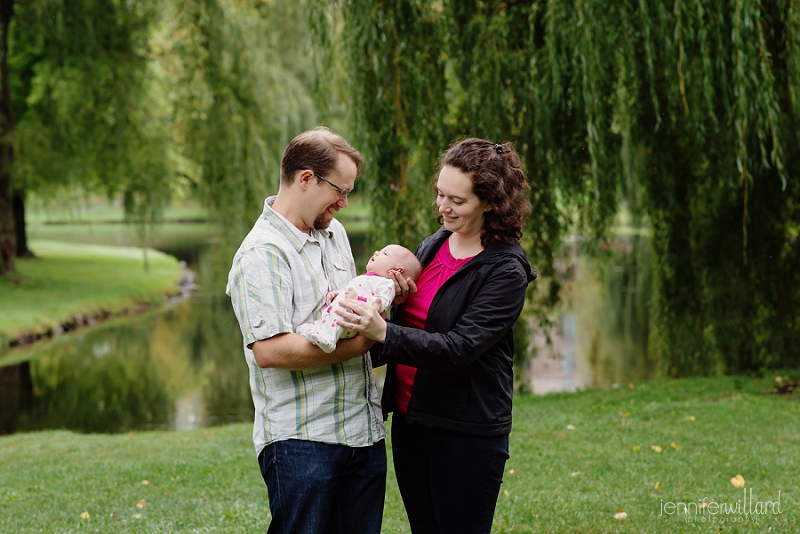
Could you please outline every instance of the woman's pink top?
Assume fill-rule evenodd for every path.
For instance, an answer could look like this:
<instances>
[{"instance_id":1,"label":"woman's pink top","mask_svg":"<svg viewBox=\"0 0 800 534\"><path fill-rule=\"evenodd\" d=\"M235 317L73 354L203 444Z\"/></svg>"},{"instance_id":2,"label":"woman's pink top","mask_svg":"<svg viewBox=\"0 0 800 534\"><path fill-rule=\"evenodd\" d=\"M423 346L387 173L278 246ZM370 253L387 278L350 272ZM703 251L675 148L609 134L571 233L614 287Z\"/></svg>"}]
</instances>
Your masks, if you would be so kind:
<instances>
[{"instance_id":1,"label":"woman's pink top","mask_svg":"<svg viewBox=\"0 0 800 534\"><path fill-rule=\"evenodd\" d=\"M451 255L449 247L449 239L445 241L431 262L423 271L417 283L417 292L410 295L401 308L399 323L404 326L423 329L432 300L439 289L457 270L473 258L456 259ZM412 390L416 372L416 368L400 364L396 365L396 384L395 399L396 409L402 413L406 413Z\"/></svg>"}]
</instances>

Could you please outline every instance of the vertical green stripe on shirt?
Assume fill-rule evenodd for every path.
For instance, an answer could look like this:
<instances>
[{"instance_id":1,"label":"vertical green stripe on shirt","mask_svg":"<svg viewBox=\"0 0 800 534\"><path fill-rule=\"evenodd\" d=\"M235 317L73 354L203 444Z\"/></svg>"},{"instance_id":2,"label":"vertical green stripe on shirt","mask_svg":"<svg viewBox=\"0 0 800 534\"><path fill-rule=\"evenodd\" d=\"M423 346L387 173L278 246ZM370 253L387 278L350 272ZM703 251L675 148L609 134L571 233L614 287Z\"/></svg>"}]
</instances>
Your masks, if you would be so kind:
<instances>
[{"instance_id":1,"label":"vertical green stripe on shirt","mask_svg":"<svg viewBox=\"0 0 800 534\"><path fill-rule=\"evenodd\" d=\"M281 291L282 284L287 282L281 280L277 275L280 271L280 267L277 254L270 257L271 262L270 269L273 276L270 286L272 295L272 300L275 304L275 309L280 310L287 310L287 303L284 302L283 295ZM278 328L282 331L291 330L291 322L288 324L281 324ZM276 319L281 323L286 323L283 320L283 316L279 315Z\"/></svg>"},{"instance_id":2,"label":"vertical green stripe on shirt","mask_svg":"<svg viewBox=\"0 0 800 534\"><path fill-rule=\"evenodd\" d=\"M308 439L308 430L305 422L310 420L308 416L307 389L307 384L302 371L290 371L295 393L295 420L296 426L299 431L299 439Z\"/></svg>"},{"instance_id":3,"label":"vertical green stripe on shirt","mask_svg":"<svg viewBox=\"0 0 800 534\"><path fill-rule=\"evenodd\" d=\"M273 401L271 397L267 396L265 399L265 403L263 408L261 411L261 418L264 422L263 429L265 439L267 442L271 442L273 438L271 428L271 421L268 415L269 411L271 408ZM264 373L256 371L256 379L259 383L258 386L261 391L266 391L267 385L266 381L264 377Z\"/></svg>"},{"instance_id":4,"label":"vertical green stripe on shirt","mask_svg":"<svg viewBox=\"0 0 800 534\"><path fill-rule=\"evenodd\" d=\"M346 442L345 421L345 382L344 363L339 363L331 366L334 382L335 393L334 394L334 412L335 434L342 442Z\"/></svg>"},{"instance_id":5,"label":"vertical green stripe on shirt","mask_svg":"<svg viewBox=\"0 0 800 534\"><path fill-rule=\"evenodd\" d=\"M365 384L364 395L367 402L368 409L365 415L368 428L368 438L371 442L373 439L372 424L372 420L375 416L370 402L371 378L370 376L371 372L371 364L368 359L370 357L368 356L362 358L362 370L364 373Z\"/></svg>"}]
</instances>

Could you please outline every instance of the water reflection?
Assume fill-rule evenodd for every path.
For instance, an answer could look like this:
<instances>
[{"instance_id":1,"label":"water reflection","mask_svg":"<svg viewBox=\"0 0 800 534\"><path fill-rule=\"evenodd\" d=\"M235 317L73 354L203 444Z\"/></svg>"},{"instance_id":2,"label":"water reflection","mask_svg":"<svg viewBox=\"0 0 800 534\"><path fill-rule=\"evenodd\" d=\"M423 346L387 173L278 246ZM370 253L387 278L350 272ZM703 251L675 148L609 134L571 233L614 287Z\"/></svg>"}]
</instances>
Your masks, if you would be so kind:
<instances>
[{"instance_id":1,"label":"water reflection","mask_svg":"<svg viewBox=\"0 0 800 534\"><path fill-rule=\"evenodd\" d=\"M565 247L559 275L564 284L563 303L557 311L553 328L546 331L531 325L530 351L535 355L526 365L525 370L528 389L536 394L583 389L657 378L658 368L647 358L649 329L648 312L651 295L651 252L647 237L635 234L618 237L608 243L605 252L599 257L589 257L580 250L579 241Z\"/></svg>"},{"instance_id":2,"label":"water reflection","mask_svg":"<svg viewBox=\"0 0 800 534\"><path fill-rule=\"evenodd\" d=\"M240 337L230 306L225 307L221 298L200 296L173 305L166 309L136 317L116 320L54 339L31 348L30 360L3 369L3 375L16 375L16 396L9 388L8 399L3 399L4 431L27 431L52 428L63 428L86 432L121 432L137 429L176 429L195 428L219 422L252 420L252 407L247 380L247 371L241 352ZM17 411L16 422L12 421L12 411ZM226 347L220 346L219 341L224 338Z\"/></svg>"},{"instance_id":3,"label":"water reflection","mask_svg":"<svg viewBox=\"0 0 800 534\"><path fill-rule=\"evenodd\" d=\"M241 336L229 299L224 293L225 282L233 252L222 247L212 225L193 225L189 228L172 224L161 228L153 242L155 247L188 262L197 275L199 291L190 298L140 315L119 318L26 347L12 349L0 358L0 434L57 428L86 432L118 432L147 429L188 429L231 422L252 421L253 411L248 372L242 351ZM52 232L59 232L58 238L67 241L129 244L129 230L122 226L87 230L87 225L72 225L72 234L64 228L34 228L33 238L53 238ZM351 241L360 266L368 259L362 235L351 235Z\"/></svg>"}]
</instances>

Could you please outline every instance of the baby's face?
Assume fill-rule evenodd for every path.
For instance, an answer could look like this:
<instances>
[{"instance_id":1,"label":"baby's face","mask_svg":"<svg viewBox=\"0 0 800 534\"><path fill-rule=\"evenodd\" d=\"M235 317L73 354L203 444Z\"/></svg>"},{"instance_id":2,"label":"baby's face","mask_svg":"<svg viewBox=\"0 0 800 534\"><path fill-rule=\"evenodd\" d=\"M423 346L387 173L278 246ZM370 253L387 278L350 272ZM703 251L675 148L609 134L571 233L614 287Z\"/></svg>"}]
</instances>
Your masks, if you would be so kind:
<instances>
[{"instance_id":1,"label":"baby's face","mask_svg":"<svg viewBox=\"0 0 800 534\"><path fill-rule=\"evenodd\" d=\"M398 245L389 245L375 252L366 265L367 271L374 272L382 276L387 277L390 270L399 268L402 264L402 258L405 253L405 249Z\"/></svg>"}]
</instances>

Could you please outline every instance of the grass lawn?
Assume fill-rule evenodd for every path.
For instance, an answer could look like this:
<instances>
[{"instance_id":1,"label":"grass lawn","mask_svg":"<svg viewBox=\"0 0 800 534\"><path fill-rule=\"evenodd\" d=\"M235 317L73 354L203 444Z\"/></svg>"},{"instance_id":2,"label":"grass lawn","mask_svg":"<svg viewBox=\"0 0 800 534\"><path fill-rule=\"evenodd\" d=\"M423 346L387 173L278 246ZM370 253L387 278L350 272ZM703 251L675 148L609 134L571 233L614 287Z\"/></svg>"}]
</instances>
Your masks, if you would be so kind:
<instances>
[{"instance_id":1,"label":"grass lawn","mask_svg":"<svg viewBox=\"0 0 800 534\"><path fill-rule=\"evenodd\" d=\"M62 199L55 203L47 204L35 201L26 207L26 224L57 224L125 222L124 208L104 198L94 198L87 202L74 200L72 202ZM173 205L166 208L161 215L161 220L166 222L173 221L195 221L211 219L211 213L196 202L187 202L180 205Z\"/></svg>"},{"instance_id":2,"label":"grass lawn","mask_svg":"<svg viewBox=\"0 0 800 534\"><path fill-rule=\"evenodd\" d=\"M176 282L182 273L175 258L154 250L147 251L149 270L145 272L142 249L127 247L113 247L35 240L30 245L39 257L31 259L17 259L17 277L0 277L0 346L29 331L43 331L71 318L104 310L114 313L140 302L154 303L162 301L164 295L176 290Z\"/></svg>"},{"instance_id":3,"label":"grass lawn","mask_svg":"<svg viewBox=\"0 0 800 534\"><path fill-rule=\"evenodd\" d=\"M785 397L763 393L774 385L774 380L730 377L715 379L687 379L539 397L519 396L516 400L510 453L492 532L504 533L549 532L601 533L610 532L799 532L798 495L800 444L800 405L797 395ZM81 435L60 430L7 436L0 439L0 532L265 532L268 519L267 498L251 445L249 423L189 431L132 433L120 435ZM383 532L410 532L390 466ZM752 490L750 505L754 512L767 501L781 501L765 513L720 513L720 506L742 503L745 490ZM669 503L689 505L690 514L673 514ZM744 477L745 489L734 488L730 480L737 475ZM697 506L704 501L712 505L703 509ZM624 511L626 519L613 518Z\"/></svg>"},{"instance_id":4,"label":"grass lawn","mask_svg":"<svg viewBox=\"0 0 800 534\"><path fill-rule=\"evenodd\" d=\"M48 241L53 241L115 246L141 247L141 240L134 226L123 224L73 223L75 224L44 224L28 225L27 229L29 238L35 242ZM148 237L148 247L162 249L172 249L207 241L220 233L215 223L160 223L153 228L151 233ZM31 245L33 252L38 255L38 249Z\"/></svg>"}]
</instances>

